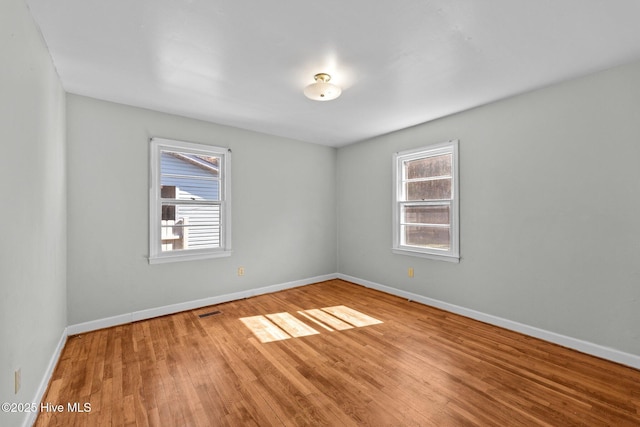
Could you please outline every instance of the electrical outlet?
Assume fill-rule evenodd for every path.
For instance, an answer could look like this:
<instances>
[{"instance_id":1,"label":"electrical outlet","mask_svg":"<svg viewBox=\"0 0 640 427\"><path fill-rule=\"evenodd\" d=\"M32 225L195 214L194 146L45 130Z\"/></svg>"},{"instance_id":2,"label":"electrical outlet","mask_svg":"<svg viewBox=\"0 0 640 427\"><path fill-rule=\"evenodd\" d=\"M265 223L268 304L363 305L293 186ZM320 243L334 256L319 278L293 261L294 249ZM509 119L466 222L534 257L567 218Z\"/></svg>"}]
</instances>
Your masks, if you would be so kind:
<instances>
[{"instance_id":1,"label":"electrical outlet","mask_svg":"<svg viewBox=\"0 0 640 427\"><path fill-rule=\"evenodd\" d=\"M238 267L237 271L237 275L240 276L244 276L245 272L245 271L244 267Z\"/></svg>"},{"instance_id":2,"label":"electrical outlet","mask_svg":"<svg viewBox=\"0 0 640 427\"><path fill-rule=\"evenodd\" d=\"M414 269L415 268L412 267L408 268L408 276L409 278L413 278L414 276Z\"/></svg>"},{"instance_id":3,"label":"electrical outlet","mask_svg":"<svg viewBox=\"0 0 640 427\"><path fill-rule=\"evenodd\" d=\"M14 373L14 386L15 394L19 394L18 393L21 387L21 368L18 368Z\"/></svg>"}]
</instances>

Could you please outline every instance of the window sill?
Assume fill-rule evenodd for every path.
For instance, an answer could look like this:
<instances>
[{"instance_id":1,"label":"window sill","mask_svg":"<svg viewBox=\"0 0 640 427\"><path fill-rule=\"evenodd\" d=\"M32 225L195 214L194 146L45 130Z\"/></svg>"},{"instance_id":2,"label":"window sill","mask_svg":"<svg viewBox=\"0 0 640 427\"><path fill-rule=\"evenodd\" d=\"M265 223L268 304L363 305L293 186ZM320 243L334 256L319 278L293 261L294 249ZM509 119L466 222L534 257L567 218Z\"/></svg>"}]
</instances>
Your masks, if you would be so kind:
<instances>
[{"instance_id":1,"label":"window sill","mask_svg":"<svg viewBox=\"0 0 640 427\"><path fill-rule=\"evenodd\" d=\"M153 256L148 258L149 264L159 264L177 262L208 259L227 257L231 256L232 251L218 251L216 252L202 252L194 253L176 254L157 256Z\"/></svg>"},{"instance_id":2,"label":"window sill","mask_svg":"<svg viewBox=\"0 0 640 427\"><path fill-rule=\"evenodd\" d=\"M395 248L390 249L394 254L405 255L424 258L455 263L460 263L460 257L452 255L446 255L431 253L423 252L414 250Z\"/></svg>"}]
</instances>

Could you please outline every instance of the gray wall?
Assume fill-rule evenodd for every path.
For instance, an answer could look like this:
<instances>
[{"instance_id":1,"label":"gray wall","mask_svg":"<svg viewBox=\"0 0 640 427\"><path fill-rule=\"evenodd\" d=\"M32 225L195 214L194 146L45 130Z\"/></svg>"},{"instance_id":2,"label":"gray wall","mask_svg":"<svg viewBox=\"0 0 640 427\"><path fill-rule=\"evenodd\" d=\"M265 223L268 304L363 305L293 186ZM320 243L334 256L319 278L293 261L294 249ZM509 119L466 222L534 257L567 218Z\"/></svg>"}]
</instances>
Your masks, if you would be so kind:
<instances>
[{"instance_id":1,"label":"gray wall","mask_svg":"<svg viewBox=\"0 0 640 427\"><path fill-rule=\"evenodd\" d=\"M166 114L130 107L69 94L67 98L68 132L68 315L70 325L122 314L303 279L336 272L336 208L335 204L336 148L304 143ZM154 265L148 265L148 231L149 139L156 136L229 147L233 150L232 169L232 217L233 255L227 258ZM238 266L245 266L245 276L237 277Z\"/></svg>"},{"instance_id":2,"label":"gray wall","mask_svg":"<svg viewBox=\"0 0 640 427\"><path fill-rule=\"evenodd\" d=\"M0 402L33 402L66 325L66 205L65 182L65 96L44 43L23 0L3 0L0 4L0 112L0 193L2 200L0 213ZM0 413L0 426L20 425L26 417L22 414ZM22 386L19 394L14 394L14 369L22 369Z\"/></svg>"},{"instance_id":3,"label":"gray wall","mask_svg":"<svg viewBox=\"0 0 640 427\"><path fill-rule=\"evenodd\" d=\"M640 355L640 205L640 62L550 87L340 149L338 153L338 272L630 353ZM391 153L456 138L460 140L461 264L454 264L391 254ZM413 280L407 277L408 266L416 268Z\"/></svg>"}]
</instances>

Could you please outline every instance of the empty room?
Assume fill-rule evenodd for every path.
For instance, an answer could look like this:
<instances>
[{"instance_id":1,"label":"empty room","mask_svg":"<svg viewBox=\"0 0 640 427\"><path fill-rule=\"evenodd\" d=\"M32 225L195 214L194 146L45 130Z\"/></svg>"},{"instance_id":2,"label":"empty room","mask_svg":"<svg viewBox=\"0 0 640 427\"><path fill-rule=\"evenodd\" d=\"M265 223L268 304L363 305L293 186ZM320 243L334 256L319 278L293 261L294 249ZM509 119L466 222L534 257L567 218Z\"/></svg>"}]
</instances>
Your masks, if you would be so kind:
<instances>
[{"instance_id":1,"label":"empty room","mask_svg":"<svg viewBox=\"0 0 640 427\"><path fill-rule=\"evenodd\" d=\"M2 196L0 254L0 426L640 426L640 15L638 1L387 0L246 2L222 0L3 0L0 4L0 167Z\"/></svg>"}]
</instances>

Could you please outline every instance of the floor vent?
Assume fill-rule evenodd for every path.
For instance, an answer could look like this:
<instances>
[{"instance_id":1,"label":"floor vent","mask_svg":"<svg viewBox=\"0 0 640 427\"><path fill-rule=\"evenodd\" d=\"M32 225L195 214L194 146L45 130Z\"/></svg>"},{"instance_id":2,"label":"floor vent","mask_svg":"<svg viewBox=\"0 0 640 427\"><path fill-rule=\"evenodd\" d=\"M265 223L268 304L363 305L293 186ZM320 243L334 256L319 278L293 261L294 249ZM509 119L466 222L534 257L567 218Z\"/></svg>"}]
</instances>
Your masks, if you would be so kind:
<instances>
[{"instance_id":1,"label":"floor vent","mask_svg":"<svg viewBox=\"0 0 640 427\"><path fill-rule=\"evenodd\" d=\"M219 310L218 310L210 312L206 313L204 313L199 315L200 318L205 318L210 316L217 315L223 313Z\"/></svg>"}]
</instances>

